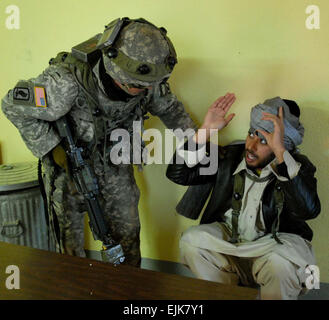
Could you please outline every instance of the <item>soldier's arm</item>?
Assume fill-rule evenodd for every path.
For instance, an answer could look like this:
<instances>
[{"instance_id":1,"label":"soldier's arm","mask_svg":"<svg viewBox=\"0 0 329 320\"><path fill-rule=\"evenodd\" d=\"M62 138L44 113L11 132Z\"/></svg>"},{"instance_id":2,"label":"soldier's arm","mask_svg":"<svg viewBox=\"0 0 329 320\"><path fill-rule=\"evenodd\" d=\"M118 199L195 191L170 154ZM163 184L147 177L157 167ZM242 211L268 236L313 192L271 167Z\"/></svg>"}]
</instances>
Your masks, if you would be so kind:
<instances>
[{"instance_id":1,"label":"soldier's arm","mask_svg":"<svg viewBox=\"0 0 329 320\"><path fill-rule=\"evenodd\" d=\"M153 98L149 107L149 112L153 115L158 116L167 128L174 130L178 128L185 130L189 128L196 129L197 127L196 125L184 108L183 105L171 91L168 83L163 83L153 89Z\"/></svg>"},{"instance_id":2,"label":"soldier's arm","mask_svg":"<svg viewBox=\"0 0 329 320\"><path fill-rule=\"evenodd\" d=\"M25 81L19 81L14 89L10 90L6 96L2 99L2 110L6 116L17 128L27 146L35 156L40 158L53 149L61 141L51 122L55 121L67 113L71 108L78 93L78 87L69 71L63 68L56 66L50 66L39 77Z\"/></svg>"}]
</instances>

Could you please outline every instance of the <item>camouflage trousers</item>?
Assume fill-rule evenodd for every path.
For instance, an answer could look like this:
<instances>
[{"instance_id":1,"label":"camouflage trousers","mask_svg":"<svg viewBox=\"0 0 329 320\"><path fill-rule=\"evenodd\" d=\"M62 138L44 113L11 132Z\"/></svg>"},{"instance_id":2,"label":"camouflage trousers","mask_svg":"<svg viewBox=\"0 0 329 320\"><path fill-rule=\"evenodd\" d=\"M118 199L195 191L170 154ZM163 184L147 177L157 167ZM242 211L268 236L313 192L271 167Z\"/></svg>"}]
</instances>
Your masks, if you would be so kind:
<instances>
[{"instance_id":1,"label":"camouflage trousers","mask_svg":"<svg viewBox=\"0 0 329 320\"><path fill-rule=\"evenodd\" d=\"M126 258L125 263L130 265L139 267L141 259L140 252L140 226L138 209L138 205L140 193L135 180L132 165L103 165L99 158L95 157L94 162L94 170L97 177L101 196L99 197L104 214L105 221L109 228L110 235L116 242L121 244ZM84 244L84 217L87 210L83 196L77 192L72 182L69 180L65 170L55 164L48 157L42 160L44 172L43 178L48 200L48 211L50 215L53 233L56 233L56 223L59 228L59 237L60 251L67 254L85 257Z\"/></svg>"}]
</instances>

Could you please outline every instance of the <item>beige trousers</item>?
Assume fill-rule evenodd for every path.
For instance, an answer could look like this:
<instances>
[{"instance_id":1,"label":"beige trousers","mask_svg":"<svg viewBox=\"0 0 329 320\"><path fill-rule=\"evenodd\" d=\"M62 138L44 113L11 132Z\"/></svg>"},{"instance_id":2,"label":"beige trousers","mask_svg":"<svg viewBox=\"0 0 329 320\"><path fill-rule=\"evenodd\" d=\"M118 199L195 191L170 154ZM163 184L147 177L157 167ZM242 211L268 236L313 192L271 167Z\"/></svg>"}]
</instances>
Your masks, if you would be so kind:
<instances>
[{"instance_id":1,"label":"beige trousers","mask_svg":"<svg viewBox=\"0 0 329 320\"><path fill-rule=\"evenodd\" d=\"M283 256L281 253L285 248L276 249L277 244L273 243L274 239L262 239L263 243L266 240L269 244L263 246L255 241L238 246L236 246L228 242L228 234L220 223L196 226L189 229L184 233L180 241L181 260L194 274L198 278L228 284L237 285L240 283L247 286L259 287L259 299L275 299L294 300L305 290L302 286L301 273L302 266L295 263ZM297 255L296 251L291 252L291 244L284 240L284 246L287 245L287 255L292 254ZM294 261L303 261L302 257L297 257ZM304 250L309 250L307 245Z\"/></svg>"}]
</instances>

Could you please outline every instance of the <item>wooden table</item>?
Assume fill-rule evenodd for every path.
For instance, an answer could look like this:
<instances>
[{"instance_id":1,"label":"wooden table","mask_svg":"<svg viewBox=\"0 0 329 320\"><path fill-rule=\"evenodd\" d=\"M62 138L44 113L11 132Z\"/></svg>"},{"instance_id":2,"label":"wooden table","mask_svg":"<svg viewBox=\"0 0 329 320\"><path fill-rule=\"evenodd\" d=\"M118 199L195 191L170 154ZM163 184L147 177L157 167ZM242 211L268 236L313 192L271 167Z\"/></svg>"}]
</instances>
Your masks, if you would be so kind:
<instances>
[{"instance_id":1,"label":"wooden table","mask_svg":"<svg viewBox=\"0 0 329 320\"><path fill-rule=\"evenodd\" d=\"M94 260L76 257L0 242L0 299L31 299L36 300L41 299L45 300L52 299L81 299L146 300L242 300L255 299L258 290L243 287L223 285L218 283L147 270L122 265L115 267L109 264ZM20 289L7 290L6 281L11 275L6 273L6 269L10 264L19 267L20 279Z\"/></svg>"}]
</instances>

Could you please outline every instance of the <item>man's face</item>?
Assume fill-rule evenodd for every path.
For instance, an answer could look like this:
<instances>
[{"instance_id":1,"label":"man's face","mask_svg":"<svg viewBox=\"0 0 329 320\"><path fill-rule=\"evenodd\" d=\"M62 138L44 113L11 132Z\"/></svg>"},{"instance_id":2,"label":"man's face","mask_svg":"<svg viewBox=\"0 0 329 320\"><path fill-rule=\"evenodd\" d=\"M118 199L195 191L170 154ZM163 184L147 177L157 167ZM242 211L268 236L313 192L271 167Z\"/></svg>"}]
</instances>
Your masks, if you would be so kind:
<instances>
[{"instance_id":1,"label":"man's face","mask_svg":"<svg viewBox=\"0 0 329 320\"><path fill-rule=\"evenodd\" d=\"M249 131L246 139L245 152L245 158L247 166L252 169L260 169L264 168L268 164L275 158L275 156L271 149L268 145L265 140L257 136L255 132Z\"/></svg>"},{"instance_id":2,"label":"man's face","mask_svg":"<svg viewBox=\"0 0 329 320\"><path fill-rule=\"evenodd\" d=\"M139 87L131 85L122 84L116 80L114 80L116 84L117 85L123 90L129 94L133 96L134 96L138 95L146 90L148 90L152 89L152 86L146 87Z\"/></svg>"}]
</instances>

